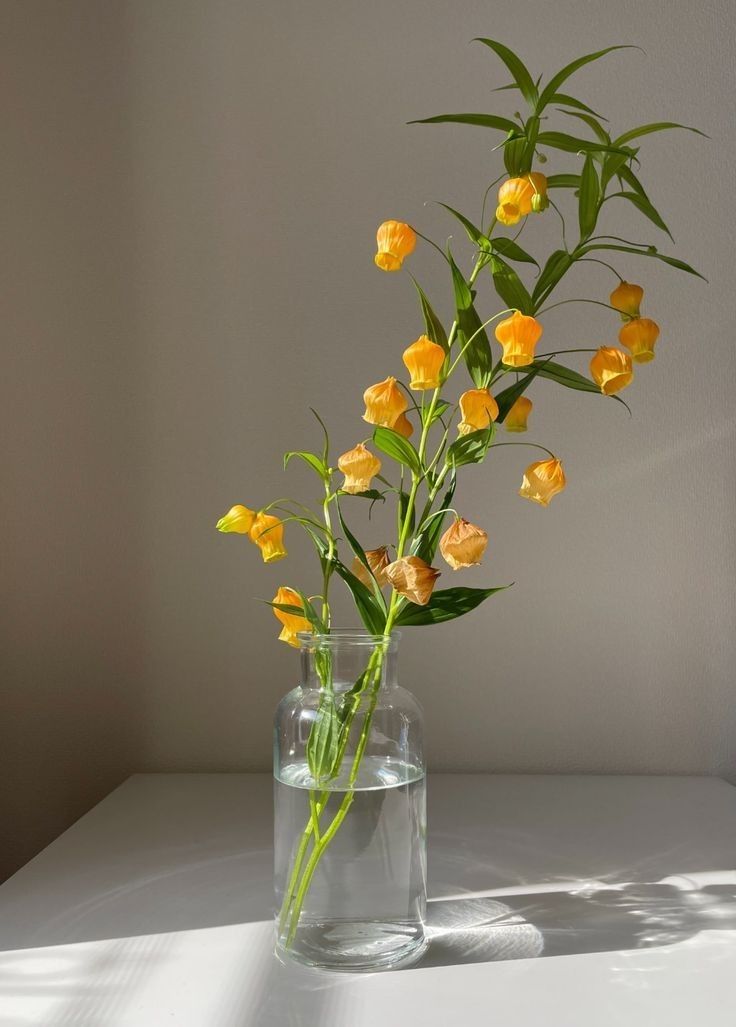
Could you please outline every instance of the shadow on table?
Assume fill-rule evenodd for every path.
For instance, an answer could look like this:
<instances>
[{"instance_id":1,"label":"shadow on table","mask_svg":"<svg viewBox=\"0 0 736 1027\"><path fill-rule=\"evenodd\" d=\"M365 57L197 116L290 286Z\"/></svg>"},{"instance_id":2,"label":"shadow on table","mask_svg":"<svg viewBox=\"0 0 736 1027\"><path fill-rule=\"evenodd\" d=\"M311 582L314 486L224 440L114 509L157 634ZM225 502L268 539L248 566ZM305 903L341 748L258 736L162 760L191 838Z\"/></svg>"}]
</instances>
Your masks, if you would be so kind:
<instances>
[{"instance_id":1,"label":"shadow on table","mask_svg":"<svg viewBox=\"0 0 736 1027\"><path fill-rule=\"evenodd\" d=\"M430 900L426 922L431 945L416 967L442 966L490 961L624 950L675 944L706 930L736 930L736 882L697 884L690 875L684 888L680 883L643 883L586 885L574 891L532 890L523 893L467 896Z\"/></svg>"}]
</instances>

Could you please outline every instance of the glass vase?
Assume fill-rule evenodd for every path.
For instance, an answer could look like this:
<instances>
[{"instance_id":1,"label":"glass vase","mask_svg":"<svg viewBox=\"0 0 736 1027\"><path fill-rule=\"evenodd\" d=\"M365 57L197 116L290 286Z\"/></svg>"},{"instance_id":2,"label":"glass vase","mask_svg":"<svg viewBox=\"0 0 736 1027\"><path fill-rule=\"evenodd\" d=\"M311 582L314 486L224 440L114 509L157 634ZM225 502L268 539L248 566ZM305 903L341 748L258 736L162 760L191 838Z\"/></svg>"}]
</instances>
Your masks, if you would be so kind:
<instances>
[{"instance_id":1,"label":"glass vase","mask_svg":"<svg viewBox=\"0 0 736 1027\"><path fill-rule=\"evenodd\" d=\"M387 637L356 631L334 631L326 635L301 635L301 684L286 695L276 711L274 740L276 952L279 957L331 970L366 971L407 964L418 957L425 946L426 864L425 840L426 798L422 711L414 696L397 683L397 633Z\"/></svg>"}]
</instances>

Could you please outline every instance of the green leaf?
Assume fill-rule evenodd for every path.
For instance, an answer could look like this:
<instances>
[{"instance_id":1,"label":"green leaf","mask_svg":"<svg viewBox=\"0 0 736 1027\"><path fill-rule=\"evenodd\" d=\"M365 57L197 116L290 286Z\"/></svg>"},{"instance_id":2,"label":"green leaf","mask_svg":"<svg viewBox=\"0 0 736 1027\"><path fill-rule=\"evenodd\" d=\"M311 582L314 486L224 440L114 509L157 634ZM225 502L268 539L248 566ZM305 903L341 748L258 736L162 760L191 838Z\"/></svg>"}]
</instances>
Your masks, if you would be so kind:
<instances>
[{"instance_id":1,"label":"green leaf","mask_svg":"<svg viewBox=\"0 0 736 1027\"><path fill-rule=\"evenodd\" d=\"M614 176L619 174L621 169L625 166L630 158L625 154L621 154L611 153L604 159L601 175L601 192L604 193L609 182Z\"/></svg>"},{"instance_id":2,"label":"green leaf","mask_svg":"<svg viewBox=\"0 0 736 1027\"><path fill-rule=\"evenodd\" d=\"M504 63L513 77L515 83L519 88L524 98L533 109L538 102L538 91L529 71L518 56L506 46L498 41L482 37L478 37L472 41L479 41L494 51Z\"/></svg>"},{"instance_id":3,"label":"green leaf","mask_svg":"<svg viewBox=\"0 0 736 1027\"><path fill-rule=\"evenodd\" d=\"M547 188L569 188L580 189L581 176L577 174L558 174L547 177Z\"/></svg>"},{"instance_id":4,"label":"green leaf","mask_svg":"<svg viewBox=\"0 0 736 1027\"><path fill-rule=\"evenodd\" d=\"M434 592L428 604L424 606L408 603L402 608L395 622L397 626L420 626L445 622L464 615L477 607L486 599L511 586L503 586L494 588L479 588L457 587Z\"/></svg>"},{"instance_id":5,"label":"green leaf","mask_svg":"<svg viewBox=\"0 0 736 1027\"><path fill-rule=\"evenodd\" d=\"M316 716L309 733L306 749L307 762L312 777L318 782L329 778L338 753L340 721L337 712L334 693L331 688L323 688Z\"/></svg>"},{"instance_id":6,"label":"green leaf","mask_svg":"<svg viewBox=\"0 0 736 1027\"><path fill-rule=\"evenodd\" d=\"M648 199L633 191L624 191L611 194L606 199L623 198L629 201L660 229L668 234L674 243L671 232L657 211Z\"/></svg>"},{"instance_id":7,"label":"green leaf","mask_svg":"<svg viewBox=\"0 0 736 1027\"><path fill-rule=\"evenodd\" d=\"M533 115L527 119L525 126L525 132L526 142L519 163L519 173L524 174L528 174L531 170L534 160L535 153L539 130L540 119L537 116Z\"/></svg>"},{"instance_id":8,"label":"green leaf","mask_svg":"<svg viewBox=\"0 0 736 1027\"><path fill-rule=\"evenodd\" d=\"M649 134L670 129L681 129L693 132L705 138L709 138L705 133L693 127L671 122L658 122L646 124L630 130L624 133L616 139L614 145L620 146L625 144L636 138Z\"/></svg>"},{"instance_id":9,"label":"green leaf","mask_svg":"<svg viewBox=\"0 0 736 1027\"><path fill-rule=\"evenodd\" d=\"M509 119L490 114L476 113L462 113L460 114L445 114L423 119L418 119L408 122L408 124L426 124L455 123L496 129L506 133L518 131L518 125Z\"/></svg>"},{"instance_id":10,"label":"green leaf","mask_svg":"<svg viewBox=\"0 0 736 1027\"><path fill-rule=\"evenodd\" d=\"M449 351L447 335L441 322L435 313L426 295L417 281L412 275L410 275L420 298L420 302L425 324L426 333L430 340L439 345L448 353Z\"/></svg>"},{"instance_id":11,"label":"green leaf","mask_svg":"<svg viewBox=\"0 0 736 1027\"><path fill-rule=\"evenodd\" d=\"M511 239L506 237L499 236L490 240L493 251L505 258L520 262L531 263L539 266L536 260Z\"/></svg>"},{"instance_id":12,"label":"green leaf","mask_svg":"<svg viewBox=\"0 0 736 1027\"><path fill-rule=\"evenodd\" d=\"M642 184L630 167L625 164L616 169L615 173L619 179L621 185L628 184L631 190L637 193L645 199L649 199L648 195Z\"/></svg>"},{"instance_id":13,"label":"green leaf","mask_svg":"<svg viewBox=\"0 0 736 1027\"><path fill-rule=\"evenodd\" d=\"M460 345L464 350L463 356L472 380L478 388L484 388L490 380L493 365L490 345L486 332L481 327L482 322L474 307L472 293L465 279L448 250L448 257L452 273L458 328L458 338ZM473 341L466 345L472 337Z\"/></svg>"},{"instance_id":14,"label":"green leaf","mask_svg":"<svg viewBox=\"0 0 736 1027\"><path fill-rule=\"evenodd\" d=\"M540 368L542 364L533 367L532 371L526 374L512 385L503 390L495 396L499 411L496 424L503 423L509 411L518 398L523 395L530 383L539 373Z\"/></svg>"},{"instance_id":15,"label":"green leaf","mask_svg":"<svg viewBox=\"0 0 736 1027\"><path fill-rule=\"evenodd\" d=\"M573 258L567 250L557 250L550 255L535 285L532 295L533 306L535 310L546 297L547 293L553 289L573 263Z\"/></svg>"},{"instance_id":16,"label":"green leaf","mask_svg":"<svg viewBox=\"0 0 736 1027\"><path fill-rule=\"evenodd\" d=\"M442 532L444 516L438 516L431 519L420 532L412 546L412 554L418 556L430 565L435 554ZM442 510L447 509L452 505L456 484L456 474L453 468L446 492L438 509Z\"/></svg>"},{"instance_id":17,"label":"green leaf","mask_svg":"<svg viewBox=\"0 0 736 1027\"><path fill-rule=\"evenodd\" d=\"M421 475L421 466L418 453L410 441L391 429L378 425L374 430L373 439L376 446L380 451L397 461L407 466L416 475Z\"/></svg>"},{"instance_id":18,"label":"green leaf","mask_svg":"<svg viewBox=\"0 0 736 1027\"><path fill-rule=\"evenodd\" d=\"M380 608L374 595L339 559L335 558L332 565L336 573L344 580L350 591L361 619L368 631L374 634L383 634L386 620L385 614Z\"/></svg>"},{"instance_id":19,"label":"green leaf","mask_svg":"<svg viewBox=\"0 0 736 1027\"><path fill-rule=\"evenodd\" d=\"M364 550L360 543L351 531L345 521L338 501L336 504L339 521L343 532L353 552L373 578L373 575ZM384 612L386 609L384 600L379 588L375 588L373 595L376 604L381 606Z\"/></svg>"},{"instance_id":20,"label":"green leaf","mask_svg":"<svg viewBox=\"0 0 736 1027\"><path fill-rule=\"evenodd\" d=\"M402 490L399 492L399 513L401 525L405 522L408 512L409 514L409 524L408 528L409 532L413 534L415 523L415 510L413 505L409 511L409 502L410 498L409 494Z\"/></svg>"},{"instance_id":21,"label":"green leaf","mask_svg":"<svg viewBox=\"0 0 736 1027\"><path fill-rule=\"evenodd\" d=\"M536 368L539 376L552 380L569 388L579 391L592 392L601 395L600 388L591 380L576 371L562 365L546 360L536 362L529 366Z\"/></svg>"},{"instance_id":22,"label":"green leaf","mask_svg":"<svg viewBox=\"0 0 736 1027\"><path fill-rule=\"evenodd\" d=\"M597 219L600 202L600 187L598 177L592 156L589 154L585 160L581 177L581 183L579 199L579 224L581 241L587 239L593 232Z\"/></svg>"},{"instance_id":23,"label":"green leaf","mask_svg":"<svg viewBox=\"0 0 736 1027\"><path fill-rule=\"evenodd\" d=\"M554 97L562 83L583 66L598 59L612 51L631 47L627 45L616 45L589 54L579 58L567 65L552 77L543 90L538 102L537 108L538 114L548 104L553 101Z\"/></svg>"},{"instance_id":24,"label":"green leaf","mask_svg":"<svg viewBox=\"0 0 736 1027\"><path fill-rule=\"evenodd\" d=\"M521 174L526 160L527 148L527 137L518 127L510 131L503 145L503 150L504 164L507 171L510 176L515 177Z\"/></svg>"},{"instance_id":25,"label":"green leaf","mask_svg":"<svg viewBox=\"0 0 736 1027\"><path fill-rule=\"evenodd\" d=\"M609 135L600 123L597 118L592 115L582 111L568 111L560 108L561 113L578 118L588 125L601 142L605 145L611 145L611 141Z\"/></svg>"},{"instance_id":26,"label":"green leaf","mask_svg":"<svg viewBox=\"0 0 736 1027\"><path fill-rule=\"evenodd\" d=\"M425 407L422 413L422 418L424 424L429 420L430 425L435 423L444 413L450 406L451 404L444 400L437 400L433 410L431 405ZM429 419L431 410L431 420Z\"/></svg>"},{"instance_id":27,"label":"green leaf","mask_svg":"<svg viewBox=\"0 0 736 1027\"><path fill-rule=\"evenodd\" d=\"M625 252L657 259L669 265L707 281L705 277L683 261L660 253L653 247L639 250L635 247L609 243L592 242L579 251L580 255L597 250L608 250Z\"/></svg>"},{"instance_id":28,"label":"green leaf","mask_svg":"<svg viewBox=\"0 0 736 1027\"><path fill-rule=\"evenodd\" d=\"M578 138L562 132L550 131L539 134L537 142L538 146L548 146L566 152L577 153L581 152L588 153L606 153L611 152L624 153L628 156L633 155L631 150L623 150L619 147L614 145L608 145L588 139Z\"/></svg>"},{"instance_id":29,"label":"green leaf","mask_svg":"<svg viewBox=\"0 0 736 1027\"><path fill-rule=\"evenodd\" d=\"M572 107L585 112L603 121L607 121L607 119L581 101L569 95L560 93L556 93L549 99L548 103L555 103L565 107Z\"/></svg>"},{"instance_id":30,"label":"green leaf","mask_svg":"<svg viewBox=\"0 0 736 1027\"><path fill-rule=\"evenodd\" d=\"M483 429L461 436L449 446L445 458L446 462L449 466L458 467L466 464L482 462L486 454L494 434L494 428L492 423L488 429Z\"/></svg>"},{"instance_id":31,"label":"green leaf","mask_svg":"<svg viewBox=\"0 0 736 1027\"><path fill-rule=\"evenodd\" d=\"M496 291L499 296L509 308L520 310L524 314L531 314L533 307L532 300L526 288L515 271L504 261L493 255L490 261L491 271Z\"/></svg>"},{"instance_id":32,"label":"green leaf","mask_svg":"<svg viewBox=\"0 0 736 1027\"><path fill-rule=\"evenodd\" d=\"M482 248L487 248L489 241L482 231L458 211L441 201L437 201L440 205L453 215L463 226L470 240L476 245Z\"/></svg>"},{"instance_id":33,"label":"green leaf","mask_svg":"<svg viewBox=\"0 0 736 1027\"><path fill-rule=\"evenodd\" d=\"M323 481L329 481L329 472L323 460L315 454L305 451L291 451L284 454L284 470L287 467L291 459L295 457L299 458L314 470Z\"/></svg>"}]
</instances>

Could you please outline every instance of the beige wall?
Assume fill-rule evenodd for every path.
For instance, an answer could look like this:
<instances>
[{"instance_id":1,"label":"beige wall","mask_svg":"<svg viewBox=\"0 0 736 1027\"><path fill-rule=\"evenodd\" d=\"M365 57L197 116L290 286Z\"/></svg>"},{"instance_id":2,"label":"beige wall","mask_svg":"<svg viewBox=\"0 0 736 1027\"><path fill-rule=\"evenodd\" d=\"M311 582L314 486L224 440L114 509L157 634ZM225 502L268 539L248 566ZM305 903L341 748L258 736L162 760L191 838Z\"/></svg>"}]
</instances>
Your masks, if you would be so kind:
<instances>
[{"instance_id":1,"label":"beige wall","mask_svg":"<svg viewBox=\"0 0 736 1027\"><path fill-rule=\"evenodd\" d=\"M467 476L460 504L491 535L486 566L466 576L469 584L516 582L514 588L455 626L404 635L403 681L423 699L434 768L736 774L734 686L734 472L733 125L735 7L726 0L699 4L646 0L468 3L178 0L76 3L6 2L0 6L8 227L3 233L9 282L3 367L3 735L6 868L24 860L132 770L263 769L269 765L271 708L296 678L295 654L276 643L273 617L250 597L269 597L281 582L317 589L308 553L293 531L291 561L265 569L244 540L216 535L213 521L234 501L254 504L313 485L306 471L281 472L281 452L316 440L308 405L329 419L338 448L362 438L360 396L364 386L400 369L400 351L420 330L409 281L372 268L372 235L379 220L394 215L418 223L438 239L458 232L428 201L439 199L474 214L484 185L501 171L488 134L474 129L405 127L410 117L511 104L490 88L506 81L503 70L471 37L495 34L546 73L582 52L624 40L642 45L581 73L569 89L614 118L614 127L671 117L704 127L714 141L702 147L684 133L645 139L643 176L684 252L711 279L709 287L652 263L618 261L621 270L647 285L647 311L663 325L659 355L630 392L633 420L616 405L538 384L535 438L564 454L570 485L546 513L515 497L524 451L509 449ZM581 345L610 341L613 325L602 310L566 306L547 318L545 340ZM421 248L411 264L447 314L446 282L432 254ZM591 266L579 287L606 293L610 280ZM631 238L657 236L620 210ZM526 229L552 244L552 216Z\"/></svg>"}]
</instances>

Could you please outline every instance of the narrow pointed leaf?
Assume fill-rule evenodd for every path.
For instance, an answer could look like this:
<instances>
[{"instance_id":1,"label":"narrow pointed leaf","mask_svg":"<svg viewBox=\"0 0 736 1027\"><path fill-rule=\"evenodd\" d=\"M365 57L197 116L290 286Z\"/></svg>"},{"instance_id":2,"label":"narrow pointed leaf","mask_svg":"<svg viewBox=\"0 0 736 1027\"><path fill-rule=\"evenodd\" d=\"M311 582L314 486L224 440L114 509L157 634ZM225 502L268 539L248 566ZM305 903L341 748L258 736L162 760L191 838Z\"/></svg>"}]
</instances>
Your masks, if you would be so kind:
<instances>
[{"instance_id":1,"label":"narrow pointed leaf","mask_svg":"<svg viewBox=\"0 0 736 1027\"><path fill-rule=\"evenodd\" d=\"M671 232L657 211L648 199L633 191L624 191L611 194L607 199L618 198L624 198L630 202L653 223L670 237L674 243Z\"/></svg>"},{"instance_id":2,"label":"narrow pointed leaf","mask_svg":"<svg viewBox=\"0 0 736 1027\"><path fill-rule=\"evenodd\" d=\"M547 188L565 188L580 189L581 176L578 174L558 174L547 177Z\"/></svg>"},{"instance_id":3,"label":"narrow pointed leaf","mask_svg":"<svg viewBox=\"0 0 736 1027\"><path fill-rule=\"evenodd\" d=\"M448 465L456 467L472 463L480 463L484 458L494 435L495 430L492 423L488 429L482 429L460 437L449 446L445 459Z\"/></svg>"},{"instance_id":4,"label":"narrow pointed leaf","mask_svg":"<svg viewBox=\"0 0 736 1027\"><path fill-rule=\"evenodd\" d=\"M505 64L519 88L525 100L533 107L538 103L538 91L529 71L519 57L502 43L488 38L478 37L475 41L479 41L494 51Z\"/></svg>"},{"instance_id":5,"label":"narrow pointed leaf","mask_svg":"<svg viewBox=\"0 0 736 1027\"><path fill-rule=\"evenodd\" d=\"M472 380L479 389L485 387L490 380L493 365L490 345L486 332L481 327L482 322L474 307L472 293L464 277L448 251L448 256L452 273L458 328L458 340L464 351L463 356ZM467 344L472 337L473 341Z\"/></svg>"},{"instance_id":6,"label":"narrow pointed leaf","mask_svg":"<svg viewBox=\"0 0 736 1027\"><path fill-rule=\"evenodd\" d=\"M426 606L409 603L401 610L396 620L397 626L421 626L445 622L461 616L473 610L489 597L511 586L481 589L475 588L459 587L436 591Z\"/></svg>"},{"instance_id":7,"label":"narrow pointed leaf","mask_svg":"<svg viewBox=\"0 0 736 1027\"><path fill-rule=\"evenodd\" d=\"M284 468L286 469L291 459L296 457L302 460L315 471L322 480L329 481L329 472L323 460L318 456L310 452L302 451L287 452L284 456Z\"/></svg>"},{"instance_id":8,"label":"narrow pointed leaf","mask_svg":"<svg viewBox=\"0 0 736 1027\"><path fill-rule=\"evenodd\" d=\"M589 153L585 160L581 178L578 209L579 215L580 239L584 240L588 238L594 230L597 219L600 202L600 188L598 176L592 156Z\"/></svg>"},{"instance_id":9,"label":"narrow pointed leaf","mask_svg":"<svg viewBox=\"0 0 736 1027\"><path fill-rule=\"evenodd\" d=\"M565 107L572 107L585 112L603 121L609 120L581 101L569 95L557 92L551 97L548 103L555 103Z\"/></svg>"},{"instance_id":10,"label":"narrow pointed leaf","mask_svg":"<svg viewBox=\"0 0 736 1027\"><path fill-rule=\"evenodd\" d=\"M573 259L570 253L565 250L557 250L552 253L546 263L532 293L533 306L537 309L548 293L557 284L573 263Z\"/></svg>"},{"instance_id":11,"label":"narrow pointed leaf","mask_svg":"<svg viewBox=\"0 0 736 1027\"><path fill-rule=\"evenodd\" d=\"M482 231L461 213L443 202L438 201L440 206L444 208L456 218L463 226L470 240L476 245L482 248L487 248L489 241Z\"/></svg>"},{"instance_id":12,"label":"narrow pointed leaf","mask_svg":"<svg viewBox=\"0 0 736 1027\"><path fill-rule=\"evenodd\" d=\"M432 307L428 298L419 284L413 276L411 276L419 297L424 320L426 333L430 340L439 345L448 353L449 351L447 334L441 322Z\"/></svg>"},{"instance_id":13,"label":"narrow pointed leaf","mask_svg":"<svg viewBox=\"0 0 736 1027\"><path fill-rule=\"evenodd\" d=\"M506 237L499 236L490 240L491 247L496 254L500 254L502 257L520 262L529 263L539 266L536 260L511 239Z\"/></svg>"},{"instance_id":14,"label":"narrow pointed leaf","mask_svg":"<svg viewBox=\"0 0 736 1027\"><path fill-rule=\"evenodd\" d=\"M596 250L608 250L626 252L656 259L678 269L686 272L707 281L705 277L685 262L678 259L660 253L653 248L645 249L640 249L630 246L608 243L601 243L595 242L586 246L583 250L579 251L581 255Z\"/></svg>"},{"instance_id":15,"label":"narrow pointed leaf","mask_svg":"<svg viewBox=\"0 0 736 1027\"><path fill-rule=\"evenodd\" d=\"M445 518L443 515L432 518L420 532L412 546L412 554L418 556L430 565L433 559L442 533L442 529ZM446 492L438 509L443 510L447 509L452 505L456 484L456 475L453 469Z\"/></svg>"},{"instance_id":16,"label":"narrow pointed leaf","mask_svg":"<svg viewBox=\"0 0 736 1027\"><path fill-rule=\"evenodd\" d=\"M542 364L538 363L529 373L525 375L512 385L503 390L495 396L496 401L499 409L499 414L496 421L497 425L503 423L509 411L518 398L524 394L526 390L533 380L539 373Z\"/></svg>"},{"instance_id":17,"label":"narrow pointed leaf","mask_svg":"<svg viewBox=\"0 0 736 1027\"><path fill-rule=\"evenodd\" d=\"M339 560L335 558L333 565L335 572L344 580L350 591L359 614L364 625L372 634L383 634L385 626L385 615L379 606L373 593Z\"/></svg>"},{"instance_id":18,"label":"narrow pointed leaf","mask_svg":"<svg viewBox=\"0 0 736 1027\"><path fill-rule=\"evenodd\" d=\"M504 261L494 255L489 261L495 289L498 295L509 308L520 310L524 314L531 314L533 305L531 296L515 271Z\"/></svg>"},{"instance_id":19,"label":"narrow pointed leaf","mask_svg":"<svg viewBox=\"0 0 736 1027\"><path fill-rule=\"evenodd\" d=\"M551 101L561 85L573 74L585 65L594 61L613 51L632 47L628 45L616 45L589 54L579 58L567 65L552 77L543 90L540 96L537 109L539 113Z\"/></svg>"},{"instance_id":20,"label":"narrow pointed leaf","mask_svg":"<svg viewBox=\"0 0 736 1027\"><path fill-rule=\"evenodd\" d=\"M495 115L479 113L462 113L458 114L445 114L422 119L414 119L407 124L428 124L455 123L495 129L506 133L518 131L518 125L512 120Z\"/></svg>"},{"instance_id":21,"label":"narrow pointed leaf","mask_svg":"<svg viewBox=\"0 0 736 1027\"><path fill-rule=\"evenodd\" d=\"M705 133L693 127L671 122L658 122L646 124L630 130L624 133L616 139L614 145L620 146L625 144L636 138L649 134L670 129L681 129L693 132L705 138L709 138Z\"/></svg>"},{"instance_id":22,"label":"narrow pointed leaf","mask_svg":"<svg viewBox=\"0 0 736 1027\"><path fill-rule=\"evenodd\" d=\"M376 446L380 451L408 467L415 474L421 474L421 467L418 454L416 450L409 440L391 429L382 426L378 426L374 428L373 440Z\"/></svg>"},{"instance_id":23,"label":"narrow pointed leaf","mask_svg":"<svg viewBox=\"0 0 736 1027\"><path fill-rule=\"evenodd\" d=\"M596 393L601 395L600 389L595 383L578 372L560 364L554 363L549 360L544 360L537 365L536 361L532 366L537 368L539 376L549 379L574 390Z\"/></svg>"},{"instance_id":24,"label":"narrow pointed leaf","mask_svg":"<svg viewBox=\"0 0 736 1027\"><path fill-rule=\"evenodd\" d=\"M572 117L575 117L587 124L592 130L599 140L605 145L611 145L610 137L606 131L595 116L582 111L562 110L560 112Z\"/></svg>"},{"instance_id":25,"label":"narrow pointed leaf","mask_svg":"<svg viewBox=\"0 0 736 1027\"><path fill-rule=\"evenodd\" d=\"M537 146L545 146L571 153L605 153L609 152L624 153L631 157L632 151L628 149L623 149L613 144L609 145L591 140L577 137L561 132L549 131L538 134Z\"/></svg>"}]
</instances>

